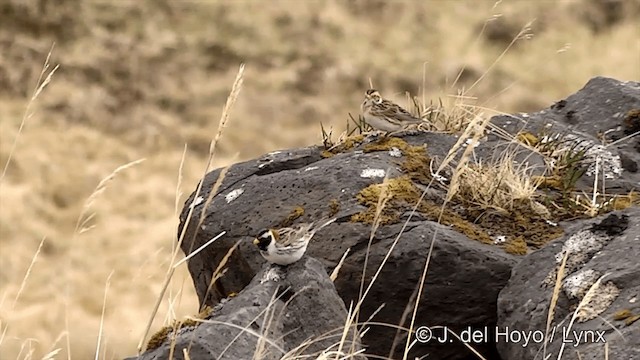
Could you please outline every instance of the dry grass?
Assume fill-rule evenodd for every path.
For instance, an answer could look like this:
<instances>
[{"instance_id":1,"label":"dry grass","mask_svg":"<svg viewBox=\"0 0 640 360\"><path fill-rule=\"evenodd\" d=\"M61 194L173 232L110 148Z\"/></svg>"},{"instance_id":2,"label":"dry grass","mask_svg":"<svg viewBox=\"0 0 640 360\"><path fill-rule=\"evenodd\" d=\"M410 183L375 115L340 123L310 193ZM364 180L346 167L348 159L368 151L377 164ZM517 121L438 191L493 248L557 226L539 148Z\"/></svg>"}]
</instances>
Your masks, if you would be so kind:
<instances>
[{"instance_id":1,"label":"dry grass","mask_svg":"<svg viewBox=\"0 0 640 360\"><path fill-rule=\"evenodd\" d=\"M517 204L528 204L531 208L535 207L537 194L538 182L533 178L530 166L516 161L516 153L512 151L503 154L499 159L485 163L479 160L459 168L457 180L457 196L461 198L466 202L474 205L483 210L491 210L506 214L512 211Z\"/></svg>"},{"instance_id":2,"label":"dry grass","mask_svg":"<svg viewBox=\"0 0 640 360\"><path fill-rule=\"evenodd\" d=\"M348 112L356 114L369 78L389 97L402 104L404 91L420 94L421 104L467 102L473 97L481 106L509 112L540 109L580 88L591 76L604 75L626 80L640 78L637 55L626 46L637 42L636 6L630 1L618 22L608 27L600 16L608 10L589 0L565 2L477 2L343 2L279 3L258 9L256 2L225 3L119 2L69 0L52 9L34 0L9 0L0 18L0 79L5 85L0 92L0 164L4 169L0 187L0 328L0 353L2 358L69 357L73 359L95 357L99 333L101 358L120 358L134 353L139 334L144 333L151 300L156 298L174 261L176 214L183 193L191 193L202 174L216 130L212 115L221 113L239 62L247 63L247 82L210 167L227 166L238 153L240 161L273 150L321 142L318 122L342 131ZM197 300L185 270L179 266L152 325L152 330L195 311ZM147 161L119 174L92 206L93 218L79 216L98 183L114 169L143 157ZM46 88L32 103L30 90L42 72L42 64L53 42L57 44L50 63L61 65ZM72 241L78 219L91 230ZM536 19L519 42L508 45L531 19ZM463 119L468 109L444 122L444 126L463 127L452 120ZM460 88L472 89L463 96L449 97ZM72 268L66 269L69 252L74 252ZM74 291L66 293L67 279L72 279ZM595 60L593 53L608 53L606 59ZM112 271L105 306L105 285ZM190 152L183 156L185 142Z\"/></svg>"}]
</instances>

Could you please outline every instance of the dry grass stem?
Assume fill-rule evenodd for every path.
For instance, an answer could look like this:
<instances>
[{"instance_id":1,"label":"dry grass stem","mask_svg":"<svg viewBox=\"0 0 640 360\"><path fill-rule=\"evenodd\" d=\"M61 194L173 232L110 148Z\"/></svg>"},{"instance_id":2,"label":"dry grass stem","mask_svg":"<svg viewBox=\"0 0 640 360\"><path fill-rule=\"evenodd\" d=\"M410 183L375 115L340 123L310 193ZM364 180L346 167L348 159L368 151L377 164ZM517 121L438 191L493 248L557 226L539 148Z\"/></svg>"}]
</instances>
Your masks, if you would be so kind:
<instances>
[{"instance_id":1,"label":"dry grass stem","mask_svg":"<svg viewBox=\"0 0 640 360\"><path fill-rule=\"evenodd\" d=\"M102 339L104 326L104 319L106 307L108 291L110 286L112 276L114 272L112 270L106 281L102 307L101 314L99 330L96 347L95 356L95 360L99 360L100 348L102 343Z\"/></svg>"},{"instance_id":2,"label":"dry grass stem","mask_svg":"<svg viewBox=\"0 0 640 360\"><path fill-rule=\"evenodd\" d=\"M190 254L173 265L173 268L176 268L196 255L221 237L226 234L226 231L223 231L217 235L195 250L190 253Z\"/></svg>"},{"instance_id":3,"label":"dry grass stem","mask_svg":"<svg viewBox=\"0 0 640 360\"><path fill-rule=\"evenodd\" d=\"M468 89L469 92L484 79L489 73L495 65L497 65L508 52L517 41L522 39L529 40L532 36L531 31L533 23L536 20L531 20L522 27L520 31L512 40L509 44L487 69Z\"/></svg>"},{"instance_id":4,"label":"dry grass stem","mask_svg":"<svg viewBox=\"0 0 640 360\"><path fill-rule=\"evenodd\" d=\"M352 248L348 248L344 253L339 262L336 266L332 272L330 276L331 281L334 282L336 280L340 270L344 263L351 249Z\"/></svg>"},{"instance_id":5,"label":"dry grass stem","mask_svg":"<svg viewBox=\"0 0 640 360\"><path fill-rule=\"evenodd\" d=\"M452 161L459 147L471 137L471 141L463 153L453 178L459 178L460 163L466 163L482 133L484 132L489 121L488 117L483 120L480 116L475 116L464 131L456 143L449 151L436 173L436 175L440 173L449 162ZM415 302L409 329L409 334L413 333L414 326L421 297L435 243L437 238L438 228L435 228L420 280L418 292ZM422 193L420 198L414 206L409 216L397 237L397 239L401 236L414 213L430 187L436 177L435 175L430 181L428 186ZM438 223L441 223L443 213L445 208L451 197L451 188L455 186L454 180L452 179L447 197L441 207ZM403 355L403 360L407 360L410 344L410 336L408 336Z\"/></svg>"},{"instance_id":6,"label":"dry grass stem","mask_svg":"<svg viewBox=\"0 0 640 360\"><path fill-rule=\"evenodd\" d=\"M55 43L53 43L48 53L36 84L36 87L28 103L24 113L18 130L11 147L0 178L0 186L3 181L16 148L20 137L27 119L31 118L32 114L31 109L35 101L44 89L51 81L53 75L59 67L57 64L47 75L46 73L50 66L50 59ZM41 80L45 77L43 81Z\"/></svg>"},{"instance_id":7,"label":"dry grass stem","mask_svg":"<svg viewBox=\"0 0 640 360\"><path fill-rule=\"evenodd\" d=\"M101 180L97 186L84 203L81 213L77 220L74 234L77 235L87 231L91 227L87 227L88 222L93 218L94 214L87 215L89 211L95 202L105 191L109 182L113 180L118 174L127 169L142 163L146 159L139 159L117 167L111 174L110 174Z\"/></svg>"},{"instance_id":8,"label":"dry grass stem","mask_svg":"<svg viewBox=\"0 0 640 360\"><path fill-rule=\"evenodd\" d=\"M15 297L11 306L11 309L14 309L26 285L28 279L40 253L46 237L43 237L33 257L20 285L19 289ZM2 338L0 338L0 345L2 342ZM7 330L4 328L3 332Z\"/></svg>"},{"instance_id":9,"label":"dry grass stem","mask_svg":"<svg viewBox=\"0 0 640 360\"><path fill-rule=\"evenodd\" d=\"M569 255L569 251L565 251L563 255L561 263L559 267L556 275L556 279L549 307L547 318L544 341L543 348L543 359L546 359L547 341L553 320L555 309L559 295L561 290L562 282L564 278L564 273L567 259Z\"/></svg>"},{"instance_id":10,"label":"dry grass stem","mask_svg":"<svg viewBox=\"0 0 640 360\"><path fill-rule=\"evenodd\" d=\"M567 332L568 333L570 332L573 325L578 318L581 311L588 305L595 295L602 281L609 274L604 274L593 283L578 305L572 314L568 327ZM557 360L561 360L564 350L566 342L562 341L561 344L560 350L558 354Z\"/></svg>"},{"instance_id":11,"label":"dry grass stem","mask_svg":"<svg viewBox=\"0 0 640 360\"><path fill-rule=\"evenodd\" d=\"M238 247L242 241L242 239L240 239L231 247L223 257L213 273L211 281L208 286L207 291L203 299L207 299L210 292L216 282L224 273L226 264L232 255Z\"/></svg>"},{"instance_id":12,"label":"dry grass stem","mask_svg":"<svg viewBox=\"0 0 640 360\"><path fill-rule=\"evenodd\" d=\"M203 180L209 171L215 156L216 146L222 136L223 130L226 125L232 107L238 96L242 86L244 74L244 64L241 63L230 93L223 109L217 132L209 147L209 154L202 178ZM185 225L181 232L171 260L169 269L165 277L165 281L144 331L144 332L137 346L138 354L142 352L143 345L146 339L158 309L171 280L175 270L172 265L175 260L186 233L187 225ZM189 224L192 217L195 206L191 206L184 224ZM201 192L203 181L200 181L196 190L194 197L194 202ZM202 213L206 212L206 208L203 208Z\"/></svg>"}]
</instances>

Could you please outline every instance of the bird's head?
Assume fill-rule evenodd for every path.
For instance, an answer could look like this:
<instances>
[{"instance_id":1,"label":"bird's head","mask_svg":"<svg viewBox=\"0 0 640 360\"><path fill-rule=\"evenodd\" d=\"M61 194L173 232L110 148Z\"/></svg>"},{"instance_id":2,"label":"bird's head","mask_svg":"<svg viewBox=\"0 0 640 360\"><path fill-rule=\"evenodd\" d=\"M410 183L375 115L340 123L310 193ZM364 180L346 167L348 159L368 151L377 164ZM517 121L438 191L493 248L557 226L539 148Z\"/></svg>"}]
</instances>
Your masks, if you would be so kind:
<instances>
[{"instance_id":1,"label":"bird's head","mask_svg":"<svg viewBox=\"0 0 640 360\"><path fill-rule=\"evenodd\" d=\"M382 98L378 90L374 89L368 89L365 93L365 99L363 104L379 104L382 102Z\"/></svg>"},{"instance_id":2,"label":"bird's head","mask_svg":"<svg viewBox=\"0 0 640 360\"><path fill-rule=\"evenodd\" d=\"M260 250L265 251L266 251L268 247L271 243L273 241L278 237L276 232L271 229L264 229L259 232L257 237L253 240L253 244L257 246Z\"/></svg>"}]
</instances>

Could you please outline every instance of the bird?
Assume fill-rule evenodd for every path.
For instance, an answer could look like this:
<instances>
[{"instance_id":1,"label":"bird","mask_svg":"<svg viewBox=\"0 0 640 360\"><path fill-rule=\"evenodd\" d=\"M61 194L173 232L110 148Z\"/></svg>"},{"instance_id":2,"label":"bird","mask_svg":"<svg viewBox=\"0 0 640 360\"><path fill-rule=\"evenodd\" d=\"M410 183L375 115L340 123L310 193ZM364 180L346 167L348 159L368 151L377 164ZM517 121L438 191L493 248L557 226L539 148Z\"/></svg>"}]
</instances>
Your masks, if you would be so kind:
<instances>
[{"instance_id":1,"label":"bird","mask_svg":"<svg viewBox=\"0 0 640 360\"><path fill-rule=\"evenodd\" d=\"M257 237L253 240L253 244L257 246L262 256L270 263L285 266L293 263L301 259L305 252L309 242L315 234L318 231L334 222L337 218L309 223L303 223L290 227L285 227L277 229L264 229L259 232Z\"/></svg>"},{"instance_id":2,"label":"bird","mask_svg":"<svg viewBox=\"0 0 640 360\"><path fill-rule=\"evenodd\" d=\"M375 129L387 132L393 132L402 130L411 125L418 125L425 122L421 119L416 117L400 106L388 100L382 98L378 90L374 89L370 89L365 92L365 99L361 105L361 109L365 122Z\"/></svg>"}]
</instances>

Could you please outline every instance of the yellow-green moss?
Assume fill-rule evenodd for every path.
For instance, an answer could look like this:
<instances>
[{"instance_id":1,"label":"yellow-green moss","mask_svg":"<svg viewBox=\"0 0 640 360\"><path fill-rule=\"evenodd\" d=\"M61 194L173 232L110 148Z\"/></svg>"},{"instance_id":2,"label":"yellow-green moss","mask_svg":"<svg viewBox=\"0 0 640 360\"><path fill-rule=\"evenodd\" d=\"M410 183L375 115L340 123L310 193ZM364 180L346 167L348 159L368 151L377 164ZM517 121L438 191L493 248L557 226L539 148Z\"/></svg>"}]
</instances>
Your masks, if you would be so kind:
<instances>
[{"instance_id":1,"label":"yellow-green moss","mask_svg":"<svg viewBox=\"0 0 640 360\"><path fill-rule=\"evenodd\" d=\"M503 247L506 252L511 254L518 255L526 255L528 252L527 244L521 235L517 237L508 241L507 241Z\"/></svg>"},{"instance_id":2,"label":"yellow-green moss","mask_svg":"<svg viewBox=\"0 0 640 360\"><path fill-rule=\"evenodd\" d=\"M329 203L329 213L328 217L333 217L338 214L338 213L340 210L340 204L338 200L336 199L331 199Z\"/></svg>"},{"instance_id":3,"label":"yellow-green moss","mask_svg":"<svg viewBox=\"0 0 640 360\"><path fill-rule=\"evenodd\" d=\"M424 201L418 208L419 211L433 221L440 219L443 225L450 226L470 239L478 241L487 244L492 244L493 242L488 233L481 227L467 220L459 214L451 210L446 208L442 211L442 205L437 204L429 201Z\"/></svg>"},{"instance_id":4,"label":"yellow-green moss","mask_svg":"<svg viewBox=\"0 0 640 360\"><path fill-rule=\"evenodd\" d=\"M532 249L537 249L551 241L558 238L563 235L563 229L550 223L540 216L539 211L533 207L529 202L524 200L514 202L509 212L491 212L471 204L466 204L467 214L468 219L476 219L477 224L491 233L503 235L513 239L518 239L517 244L509 245L509 243L504 245L506 251L516 254L523 252L517 248L523 246Z\"/></svg>"},{"instance_id":5,"label":"yellow-green moss","mask_svg":"<svg viewBox=\"0 0 640 360\"><path fill-rule=\"evenodd\" d=\"M199 325L202 322L201 319L192 318L188 318L181 321L179 328L178 326L178 330L179 329L186 327L195 327Z\"/></svg>"},{"instance_id":6,"label":"yellow-green moss","mask_svg":"<svg viewBox=\"0 0 640 360\"><path fill-rule=\"evenodd\" d=\"M148 351L156 349L160 347L165 341L173 330L173 326L165 326L153 335L152 335L147 344L146 350Z\"/></svg>"},{"instance_id":7,"label":"yellow-green moss","mask_svg":"<svg viewBox=\"0 0 640 360\"><path fill-rule=\"evenodd\" d=\"M367 144L363 149L364 152L387 151L396 148L402 152L403 158L403 162L399 165L404 174L408 175L413 181L424 184L430 183L430 174L429 165L431 160L427 155L426 148L423 146L416 146L408 144L407 142L400 138L394 137L387 137L376 143Z\"/></svg>"},{"instance_id":8,"label":"yellow-green moss","mask_svg":"<svg viewBox=\"0 0 640 360\"><path fill-rule=\"evenodd\" d=\"M327 150L323 150L320 154L323 158L329 158L334 156L335 154Z\"/></svg>"},{"instance_id":9,"label":"yellow-green moss","mask_svg":"<svg viewBox=\"0 0 640 360\"><path fill-rule=\"evenodd\" d=\"M363 151L366 153L380 151L386 151L391 149L395 147L401 150L403 150L409 146L407 142L400 138L394 137L385 137L378 139L378 141L370 143L364 146Z\"/></svg>"},{"instance_id":10,"label":"yellow-green moss","mask_svg":"<svg viewBox=\"0 0 640 360\"><path fill-rule=\"evenodd\" d=\"M152 335L147 344L146 350L149 351L155 349L159 347L169 338L170 334L174 333L183 328L188 327L196 327L205 319L211 316L213 312L213 308L207 305L194 317L196 318L189 318L179 321L176 320L172 322L172 324L162 328L157 332L153 335Z\"/></svg>"},{"instance_id":11,"label":"yellow-green moss","mask_svg":"<svg viewBox=\"0 0 640 360\"><path fill-rule=\"evenodd\" d=\"M402 214L410 210L420 199L421 193L413 183L409 176L405 175L400 177L388 180L387 185L387 193L388 199L386 204L379 215L381 224L389 224L398 223ZM358 193L356 197L359 203L367 207L365 211L355 214L351 218L351 222L360 222L368 224L373 224L375 218L379 198L382 190L383 184L374 184L365 188ZM448 226L451 226L471 239L490 244L492 241L488 233L478 226L466 220L459 215L447 209L442 212L441 223ZM423 201L419 206L417 210L432 220L437 221L440 216L442 206L428 201Z\"/></svg>"},{"instance_id":12,"label":"yellow-green moss","mask_svg":"<svg viewBox=\"0 0 640 360\"><path fill-rule=\"evenodd\" d=\"M492 244L492 240L488 233L478 226L464 219L458 215L454 213L449 211L446 215L443 214L442 224L444 225L451 226L459 232L463 233L464 235L473 240L479 241L486 244Z\"/></svg>"},{"instance_id":13,"label":"yellow-green moss","mask_svg":"<svg viewBox=\"0 0 640 360\"><path fill-rule=\"evenodd\" d=\"M462 199L457 199L452 204L454 208L462 210L457 212L450 208L443 209L441 204L423 200L416 210L429 219L451 227L469 238L485 244L493 244L493 240L489 234L500 234L512 239L503 246L506 252L522 255L528 253L530 249L536 249L563 234L563 230L546 222L537 209L531 206L531 202L515 202L512 209L508 212L489 211ZM387 203L379 214L381 224L389 224L398 223L402 214L409 211L420 200L421 192L415 183L427 184L430 180L429 159L425 147L411 145L400 138L388 137L362 147L364 152L387 151L397 147L402 153L403 162L399 164L404 174L387 182ZM383 184L373 184L361 190L356 196L359 203L365 206L366 210L352 216L350 221L372 224L376 216L378 203ZM557 179L558 184L553 183L554 178L540 178L539 181L548 181L560 189L562 182L561 178Z\"/></svg>"},{"instance_id":14,"label":"yellow-green moss","mask_svg":"<svg viewBox=\"0 0 640 360\"><path fill-rule=\"evenodd\" d=\"M398 222L404 208L416 202L420 195L408 176L404 176L396 178L390 179L385 183L368 185L355 196L359 203L367 207L365 211L352 215L351 222L360 222L368 224L373 224L376 216L378 203L383 187L386 186L387 202L380 214L380 220L381 224L389 224Z\"/></svg>"},{"instance_id":15,"label":"yellow-green moss","mask_svg":"<svg viewBox=\"0 0 640 360\"><path fill-rule=\"evenodd\" d=\"M353 135L345 138L338 144L337 144L328 150L324 150L321 154L323 157L327 158L331 157L336 154L345 152L353 148L359 144L364 140L364 135L359 134L357 135Z\"/></svg>"},{"instance_id":16,"label":"yellow-green moss","mask_svg":"<svg viewBox=\"0 0 640 360\"><path fill-rule=\"evenodd\" d=\"M627 133L633 133L639 130L640 128L640 109L633 109L628 111L625 118L623 122L624 126L626 129Z\"/></svg>"},{"instance_id":17,"label":"yellow-green moss","mask_svg":"<svg viewBox=\"0 0 640 360\"><path fill-rule=\"evenodd\" d=\"M294 221L303 215L305 211L303 207L300 206L296 206L289 214L279 225L279 227L287 227L292 225Z\"/></svg>"},{"instance_id":18,"label":"yellow-green moss","mask_svg":"<svg viewBox=\"0 0 640 360\"><path fill-rule=\"evenodd\" d=\"M638 205L640 201L640 197L637 193L632 191L627 195L619 195L614 198L611 204L611 211L616 210L623 210L635 204Z\"/></svg>"},{"instance_id":19,"label":"yellow-green moss","mask_svg":"<svg viewBox=\"0 0 640 360\"><path fill-rule=\"evenodd\" d=\"M618 321L622 321L624 320L625 325L629 326L640 319L640 314L635 314L629 309L624 309L617 311L613 316L613 320Z\"/></svg>"},{"instance_id":20,"label":"yellow-green moss","mask_svg":"<svg viewBox=\"0 0 640 360\"><path fill-rule=\"evenodd\" d=\"M622 309L613 314L613 320L619 321L622 320L626 319L634 315L630 309Z\"/></svg>"},{"instance_id":21,"label":"yellow-green moss","mask_svg":"<svg viewBox=\"0 0 640 360\"><path fill-rule=\"evenodd\" d=\"M640 320L640 314L629 317L625 321L625 325L628 326L632 325L635 322L639 320Z\"/></svg>"},{"instance_id":22,"label":"yellow-green moss","mask_svg":"<svg viewBox=\"0 0 640 360\"><path fill-rule=\"evenodd\" d=\"M205 319L212 315L213 311L213 309L211 306L207 305L205 305L202 310L201 310L197 316L200 319Z\"/></svg>"},{"instance_id":23,"label":"yellow-green moss","mask_svg":"<svg viewBox=\"0 0 640 360\"><path fill-rule=\"evenodd\" d=\"M517 134L516 139L520 142L530 146L534 146L538 144L540 140L537 136L529 132L521 132Z\"/></svg>"},{"instance_id":24,"label":"yellow-green moss","mask_svg":"<svg viewBox=\"0 0 640 360\"><path fill-rule=\"evenodd\" d=\"M538 188L542 189L545 188L557 190L563 190L563 183L562 178L558 175L552 175L550 176L533 176L532 179L534 183L538 183Z\"/></svg>"}]
</instances>

